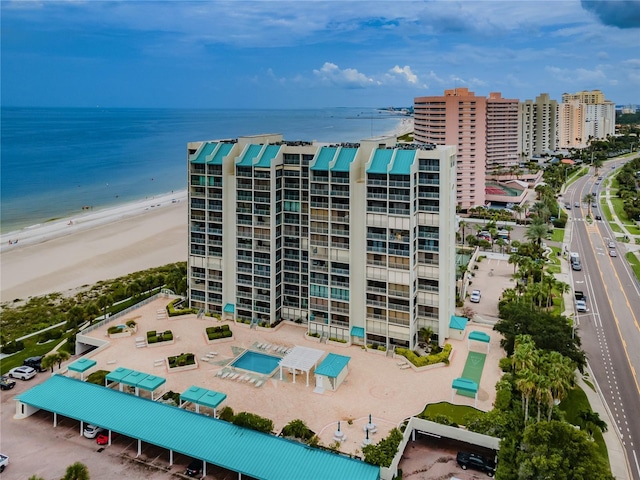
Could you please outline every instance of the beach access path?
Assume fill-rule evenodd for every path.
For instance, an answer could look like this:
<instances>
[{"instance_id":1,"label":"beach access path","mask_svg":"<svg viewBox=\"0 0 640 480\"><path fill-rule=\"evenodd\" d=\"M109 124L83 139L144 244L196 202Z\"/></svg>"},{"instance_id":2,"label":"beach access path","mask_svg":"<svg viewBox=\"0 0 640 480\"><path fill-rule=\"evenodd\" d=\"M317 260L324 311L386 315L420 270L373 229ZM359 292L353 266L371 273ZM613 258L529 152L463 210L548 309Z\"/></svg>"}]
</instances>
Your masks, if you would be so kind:
<instances>
[{"instance_id":1,"label":"beach access path","mask_svg":"<svg viewBox=\"0 0 640 480\"><path fill-rule=\"evenodd\" d=\"M186 261L188 252L187 217L188 204L186 190L114 207L93 211L27 228L1 236L0 301L5 302L56 292L66 292L104 280L112 279L142 270L175 262Z\"/></svg>"}]
</instances>

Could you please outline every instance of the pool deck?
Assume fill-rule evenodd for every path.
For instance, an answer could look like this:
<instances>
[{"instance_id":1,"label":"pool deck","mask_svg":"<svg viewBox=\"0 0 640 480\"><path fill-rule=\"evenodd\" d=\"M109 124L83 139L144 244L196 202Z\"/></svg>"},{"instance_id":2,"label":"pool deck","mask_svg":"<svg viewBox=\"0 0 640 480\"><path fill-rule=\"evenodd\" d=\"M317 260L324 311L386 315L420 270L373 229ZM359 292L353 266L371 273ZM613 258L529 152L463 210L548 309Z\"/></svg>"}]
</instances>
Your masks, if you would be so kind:
<instances>
[{"instance_id":1,"label":"pool deck","mask_svg":"<svg viewBox=\"0 0 640 480\"><path fill-rule=\"evenodd\" d=\"M451 382L461 376L468 353L467 340L446 340L453 345L454 353L449 366L417 372L410 368L400 368L398 360L379 353L366 351L359 346L342 346L313 342L305 337L306 327L289 323L281 324L275 329L251 329L246 325L230 323L233 339L210 345L206 342L205 327L221 324L215 318L189 315L158 319L157 312L165 307L169 300L161 297L112 322L118 324L135 319L139 330L130 337L109 339L110 345L101 351L87 355L98 363L88 373L102 369L111 371L120 366L167 378L165 391L182 392L194 385L228 394L227 399L221 406L230 406L236 413L247 411L269 418L274 422L274 432L278 433L286 424L295 419L302 419L319 437L323 446L332 444L338 421L347 439L341 443L339 450L346 453L360 453L365 435L363 429L371 413L378 432L370 436L375 444L408 417L420 413L428 403L451 401ZM217 373L233 370L228 366L245 348L278 356L284 355L259 349L256 345L264 343L283 347L304 346L351 357L348 376L335 392L314 393L315 379L311 373L306 387L306 374L296 375L295 385L290 373L285 371L281 382L278 370L270 379L258 374L249 374L246 379L244 370L234 381ZM487 411L491 409L495 396L495 385L501 374L497 361L505 355L499 344L499 335L488 326L470 321L466 331L482 330L491 336L491 347L485 363L478 395L478 408ZM165 362L159 361L169 356L187 352L194 353L198 363L198 369L168 373ZM148 330L172 330L175 344L148 347L136 347L136 338L145 337ZM88 333L93 337L105 340L107 336L108 324ZM473 399L455 395L454 404L473 405ZM261 379L265 382L255 387Z\"/></svg>"}]
</instances>

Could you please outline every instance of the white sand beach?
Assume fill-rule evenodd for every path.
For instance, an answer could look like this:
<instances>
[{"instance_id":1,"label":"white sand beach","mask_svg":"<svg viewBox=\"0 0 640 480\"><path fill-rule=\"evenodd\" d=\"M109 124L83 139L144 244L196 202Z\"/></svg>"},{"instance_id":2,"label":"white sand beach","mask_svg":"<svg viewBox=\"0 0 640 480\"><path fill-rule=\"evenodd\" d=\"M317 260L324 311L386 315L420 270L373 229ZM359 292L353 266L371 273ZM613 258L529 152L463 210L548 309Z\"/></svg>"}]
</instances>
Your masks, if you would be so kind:
<instances>
[{"instance_id":1,"label":"white sand beach","mask_svg":"<svg viewBox=\"0 0 640 480\"><path fill-rule=\"evenodd\" d=\"M30 227L0 236L1 267L0 300L4 302L55 292L62 292L145 269L187 259L187 191L182 191L119 206L90 212L56 221Z\"/></svg>"}]
</instances>

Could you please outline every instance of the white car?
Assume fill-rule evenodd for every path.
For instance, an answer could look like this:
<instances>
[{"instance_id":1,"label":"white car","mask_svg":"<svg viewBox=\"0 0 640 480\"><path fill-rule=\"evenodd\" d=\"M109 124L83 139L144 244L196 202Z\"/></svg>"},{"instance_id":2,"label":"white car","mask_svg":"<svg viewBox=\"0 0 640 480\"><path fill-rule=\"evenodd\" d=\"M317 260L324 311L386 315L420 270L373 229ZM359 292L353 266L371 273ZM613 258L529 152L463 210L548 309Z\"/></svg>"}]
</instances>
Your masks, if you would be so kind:
<instances>
[{"instance_id":1,"label":"white car","mask_svg":"<svg viewBox=\"0 0 640 480\"><path fill-rule=\"evenodd\" d=\"M481 298L481 294L480 290L473 290L470 296L470 301L474 303L479 303Z\"/></svg>"},{"instance_id":2,"label":"white car","mask_svg":"<svg viewBox=\"0 0 640 480\"><path fill-rule=\"evenodd\" d=\"M608 247L611 249L615 249L615 243L613 241L609 241L608 243Z\"/></svg>"},{"instance_id":3,"label":"white car","mask_svg":"<svg viewBox=\"0 0 640 480\"><path fill-rule=\"evenodd\" d=\"M616 250L610 250L609 253L610 257L617 257L617 253Z\"/></svg>"},{"instance_id":4,"label":"white car","mask_svg":"<svg viewBox=\"0 0 640 480\"><path fill-rule=\"evenodd\" d=\"M587 312L587 306L585 301L583 300L576 300L576 308L577 312Z\"/></svg>"},{"instance_id":5,"label":"white car","mask_svg":"<svg viewBox=\"0 0 640 480\"><path fill-rule=\"evenodd\" d=\"M23 380L28 380L36 376L37 371L33 368L28 366L19 366L21 367L16 367L12 369L7 373L10 378L15 378Z\"/></svg>"},{"instance_id":6,"label":"white car","mask_svg":"<svg viewBox=\"0 0 640 480\"><path fill-rule=\"evenodd\" d=\"M105 430L97 426L89 424L87 424L84 428L84 429L83 433L84 437L91 439L95 438L98 434L104 431Z\"/></svg>"}]
</instances>

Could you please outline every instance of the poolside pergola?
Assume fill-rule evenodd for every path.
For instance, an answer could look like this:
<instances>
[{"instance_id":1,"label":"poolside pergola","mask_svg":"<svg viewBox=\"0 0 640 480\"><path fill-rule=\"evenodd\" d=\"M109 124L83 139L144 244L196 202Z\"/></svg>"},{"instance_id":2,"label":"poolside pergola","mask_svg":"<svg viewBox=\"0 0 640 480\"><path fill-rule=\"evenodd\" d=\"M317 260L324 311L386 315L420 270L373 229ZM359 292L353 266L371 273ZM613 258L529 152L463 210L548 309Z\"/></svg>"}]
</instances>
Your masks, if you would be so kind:
<instances>
[{"instance_id":1,"label":"poolside pergola","mask_svg":"<svg viewBox=\"0 0 640 480\"><path fill-rule=\"evenodd\" d=\"M459 390L469 392L474 394L474 406L477 407L478 385L477 383L471 380L464 378L460 377L453 380L452 385L452 404L454 399L454 391Z\"/></svg>"},{"instance_id":2,"label":"poolside pergola","mask_svg":"<svg viewBox=\"0 0 640 480\"><path fill-rule=\"evenodd\" d=\"M200 405L212 408L214 411L214 417L217 418L217 407L227 398L226 394L196 386L192 386L180 395L180 408L185 403L191 402L195 404L196 409L196 413L199 413L199 409Z\"/></svg>"},{"instance_id":3,"label":"poolside pergola","mask_svg":"<svg viewBox=\"0 0 640 480\"><path fill-rule=\"evenodd\" d=\"M81 358L68 366L68 370L80 373L82 382L84 380L84 373L98 363L94 360L85 358Z\"/></svg>"},{"instance_id":4,"label":"poolside pergola","mask_svg":"<svg viewBox=\"0 0 640 480\"><path fill-rule=\"evenodd\" d=\"M471 342L472 340L488 344L487 345L487 353L489 353L490 347L490 342L491 338L487 333L480 331L475 331L475 330L469 333L468 340L468 349L470 349Z\"/></svg>"},{"instance_id":5,"label":"poolside pergola","mask_svg":"<svg viewBox=\"0 0 640 480\"><path fill-rule=\"evenodd\" d=\"M119 383L119 390L123 392L123 385L134 387L136 396L139 396L139 389L150 391L152 401L154 398L154 391L166 382L165 378L152 375L123 367L119 367L105 377L105 387L108 382L115 382Z\"/></svg>"},{"instance_id":6,"label":"poolside pergola","mask_svg":"<svg viewBox=\"0 0 640 480\"><path fill-rule=\"evenodd\" d=\"M318 362L325 352L322 350L299 346L295 346L279 363L280 371L280 380L283 380L283 368L287 368L293 373L293 383L295 383L296 372L299 370L306 373L306 386L309 386L309 371L316 366Z\"/></svg>"},{"instance_id":7,"label":"poolside pergola","mask_svg":"<svg viewBox=\"0 0 640 480\"><path fill-rule=\"evenodd\" d=\"M122 380L128 375L134 371L123 367L118 367L113 371L108 374L105 378L105 386L108 386L108 382L114 382L119 383L119 391L123 391L123 387Z\"/></svg>"}]
</instances>

